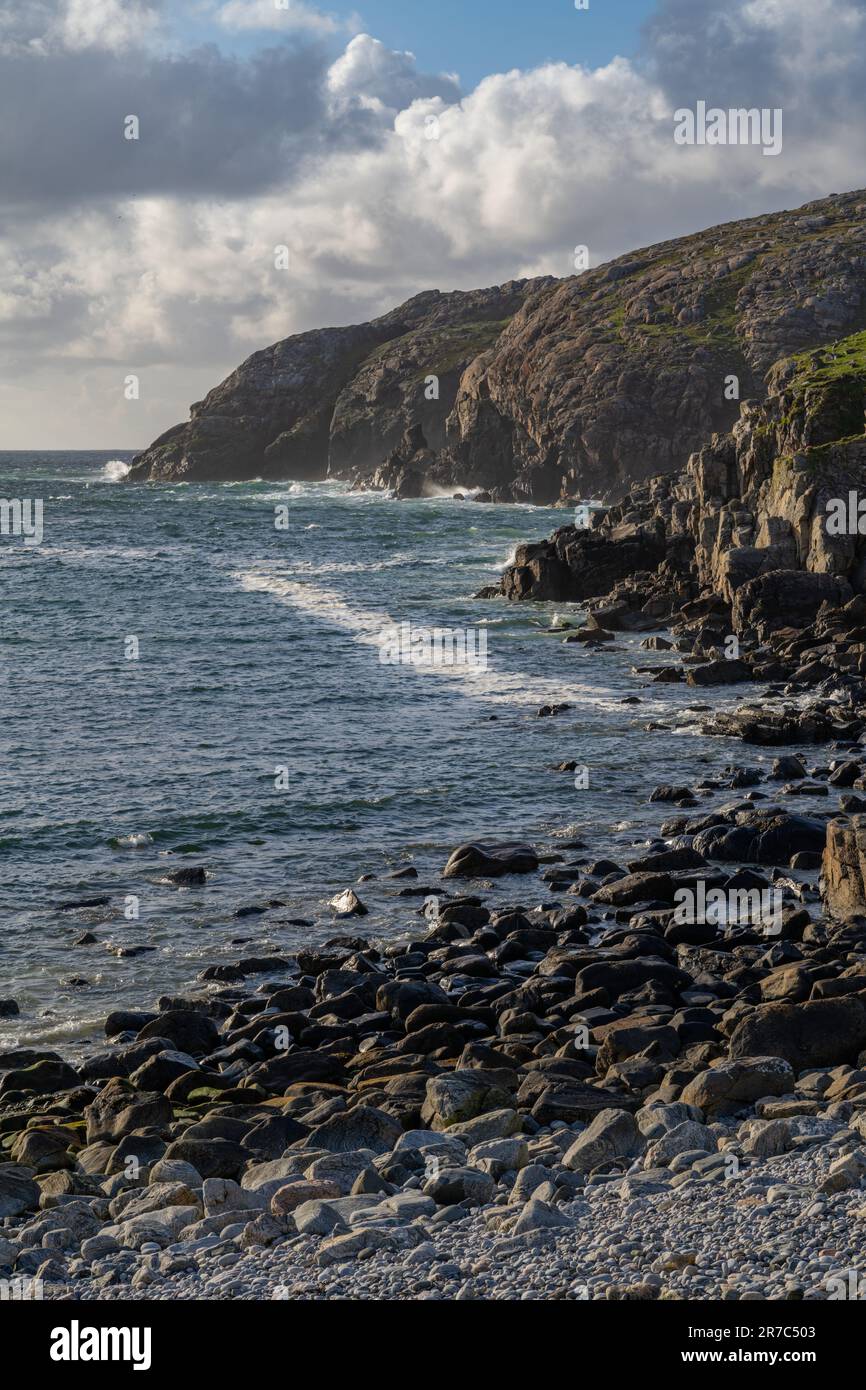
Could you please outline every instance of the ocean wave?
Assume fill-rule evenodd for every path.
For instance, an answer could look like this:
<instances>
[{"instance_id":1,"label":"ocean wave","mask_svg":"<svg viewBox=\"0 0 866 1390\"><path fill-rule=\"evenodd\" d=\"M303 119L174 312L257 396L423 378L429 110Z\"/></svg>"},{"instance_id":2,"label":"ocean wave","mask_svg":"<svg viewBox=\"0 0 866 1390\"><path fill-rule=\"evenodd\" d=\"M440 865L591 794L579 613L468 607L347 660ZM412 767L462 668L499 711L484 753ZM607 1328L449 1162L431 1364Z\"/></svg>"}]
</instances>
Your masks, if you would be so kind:
<instances>
[{"instance_id":1,"label":"ocean wave","mask_svg":"<svg viewBox=\"0 0 866 1390\"><path fill-rule=\"evenodd\" d=\"M614 692L606 690L597 683L585 685L569 677L559 681L541 679L529 672L504 670L489 663L486 669L471 665L415 665L408 664L382 667L398 676L433 676L449 681L460 693L488 703L527 707L550 703L591 704L596 707L604 706L606 697L613 701ZM301 582L264 569L233 572L231 577L245 592L266 594L308 617L346 632L360 645L380 647L385 633L399 627L401 622L386 612L352 607L338 592L313 583ZM431 618L413 625L456 629L460 624Z\"/></svg>"},{"instance_id":2,"label":"ocean wave","mask_svg":"<svg viewBox=\"0 0 866 1390\"><path fill-rule=\"evenodd\" d=\"M118 459L114 460L109 460L104 466L102 475L105 480L110 481L120 481L129 473L131 465L121 460Z\"/></svg>"}]
</instances>

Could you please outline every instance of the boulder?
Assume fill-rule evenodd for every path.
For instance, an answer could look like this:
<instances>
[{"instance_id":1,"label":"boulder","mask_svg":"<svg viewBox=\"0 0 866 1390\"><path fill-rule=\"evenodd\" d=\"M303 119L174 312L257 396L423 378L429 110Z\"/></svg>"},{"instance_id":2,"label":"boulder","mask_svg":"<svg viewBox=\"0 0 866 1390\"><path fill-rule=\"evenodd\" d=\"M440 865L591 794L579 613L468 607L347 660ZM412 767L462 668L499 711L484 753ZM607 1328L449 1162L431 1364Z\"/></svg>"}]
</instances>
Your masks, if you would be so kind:
<instances>
[{"instance_id":1,"label":"boulder","mask_svg":"<svg viewBox=\"0 0 866 1390\"><path fill-rule=\"evenodd\" d=\"M14 1091L31 1092L42 1095L64 1090L75 1089L80 1083L80 1077L77 1071L66 1063L59 1060L44 1059L18 1069L11 1069L5 1072L0 1080L0 1095Z\"/></svg>"},{"instance_id":2,"label":"boulder","mask_svg":"<svg viewBox=\"0 0 866 1390\"><path fill-rule=\"evenodd\" d=\"M730 1055L732 1059L758 1056L784 1058L796 1071L855 1062L859 1053L866 1047L866 1000L858 995L800 1002L758 1005L738 1023L730 1039Z\"/></svg>"},{"instance_id":3,"label":"boulder","mask_svg":"<svg viewBox=\"0 0 866 1390\"><path fill-rule=\"evenodd\" d=\"M159 1014L141 1028L138 1035L139 1039L154 1037L165 1038L172 1042L177 1051L195 1056L201 1056L214 1050L219 1045L219 1030L211 1018L196 1010L168 1010Z\"/></svg>"},{"instance_id":4,"label":"boulder","mask_svg":"<svg viewBox=\"0 0 866 1390\"><path fill-rule=\"evenodd\" d=\"M172 1118L172 1107L167 1098L158 1092L137 1092L125 1081L115 1079L106 1086L85 1109L86 1135L88 1145L101 1141L117 1141L133 1131L149 1128L166 1129Z\"/></svg>"},{"instance_id":5,"label":"boulder","mask_svg":"<svg viewBox=\"0 0 866 1390\"><path fill-rule=\"evenodd\" d=\"M573 1171L588 1173L600 1165L619 1158L630 1158L636 1156L644 1148L644 1141L632 1114L623 1110L607 1109L600 1112L588 1127L567 1150L562 1161L564 1166Z\"/></svg>"},{"instance_id":6,"label":"boulder","mask_svg":"<svg viewBox=\"0 0 866 1390\"><path fill-rule=\"evenodd\" d=\"M307 1147L338 1153L365 1149L377 1154L389 1153L402 1135L402 1126L389 1114L382 1110L362 1105L333 1116L315 1129L304 1142Z\"/></svg>"},{"instance_id":7,"label":"boulder","mask_svg":"<svg viewBox=\"0 0 866 1390\"><path fill-rule=\"evenodd\" d=\"M497 877L509 874L527 874L538 870L539 862L535 851L527 845L515 843L489 844L474 843L461 845L451 855L442 873L443 879L456 878Z\"/></svg>"},{"instance_id":8,"label":"boulder","mask_svg":"<svg viewBox=\"0 0 866 1390\"><path fill-rule=\"evenodd\" d=\"M426 1087L426 1097L421 1113L422 1122L437 1131L447 1130L450 1126L462 1123L491 1110L499 1110L507 1107L511 1097L489 1074L477 1069L458 1070L428 1079Z\"/></svg>"},{"instance_id":9,"label":"boulder","mask_svg":"<svg viewBox=\"0 0 866 1390\"><path fill-rule=\"evenodd\" d=\"M38 1208L40 1199L40 1189L34 1180L33 1169L10 1163L0 1163L0 1218L15 1218L24 1212Z\"/></svg>"},{"instance_id":10,"label":"boulder","mask_svg":"<svg viewBox=\"0 0 866 1390\"><path fill-rule=\"evenodd\" d=\"M628 874L612 883L604 885L592 895L592 902L616 907L627 906L640 902L659 901L672 904L674 897L674 883L668 874L648 872L638 872Z\"/></svg>"},{"instance_id":11,"label":"boulder","mask_svg":"<svg viewBox=\"0 0 866 1390\"><path fill-rule=\"evenodd\" d=\"M707 1116L722 1111L740 1109L763 1097L783 1095L794 1090L795 1076L790 1062L779 1056L743 1055L731 1060L722 1060L699 1074L684 1087L681 1097L682 1103L696 1107Z\"/></svg>"},{"instance_id":12,"label":"boulder","mask_svg":"<svg viewBox=\"0 0 866 1390\"><path fill-rule=\"evenodd\" d=\"M757 629L762 639L775 630L785 627L802 628L813 622L824 602L839 607L851 600L853 591L845 579L832 574L780 569L768 572L746 582L733 594L732 619L734 630L739 633L750 626Z\"/></svg>"}]
</instances>

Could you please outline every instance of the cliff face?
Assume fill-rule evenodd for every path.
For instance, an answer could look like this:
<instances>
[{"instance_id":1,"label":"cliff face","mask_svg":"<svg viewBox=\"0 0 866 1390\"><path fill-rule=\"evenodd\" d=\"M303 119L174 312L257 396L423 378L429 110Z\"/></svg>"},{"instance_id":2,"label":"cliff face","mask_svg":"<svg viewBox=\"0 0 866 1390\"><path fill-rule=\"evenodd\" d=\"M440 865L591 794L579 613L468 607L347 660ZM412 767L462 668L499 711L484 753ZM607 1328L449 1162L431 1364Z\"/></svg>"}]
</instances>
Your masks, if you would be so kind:
<instances>
[{"instance_id":1,"label":"cliff face","mask_svg":"<svg viewBox=\"0 0 866 1390\"><path fill-rule=\"evenodd\" d=\"M591 528L563 527L548 541L518 548L514 565L504 572L498 590L506 598L564 601L602 598L613 588L629 608L633 625L670 614L699 597L731 612L728 631L759 630L763 634L812 622L825 601L837 605L866 592L866 516L856 514L860 496L866 508L866 332L859 332L821 348L779 360L768 374L767 400L744 402L731 432L715 435L679 475L661 475L633 488L619 504L593 516Z\"/></svg>"},{"instance_id":2,"label":"cliff face","mask_svg":"<svg viewBox=\"0 0 866 1390\"><path fill-rule=\"evenodd\" d=\"M241 480L256 477L303 480L371 475L411 427L419 427L434 448L445 443L446 422L454 404L462 371L480 352L494 343L508 321L532 293L553 281L518 281L487 290L442 294L436 290L424 293L369 324L345 328L316 330L291 337L254 354L191 410L190 422L172 427L134 460L127 480ZM426 377L438 375L438 398L426 388Z\"/></svg>"},{"instance_id":3,"label":"cliff face","mask_svg":"<svg viewBox=\"0 0 866 1390\"><path fill-rule=\"evenodd\" d=\"M426 483L486 488L496 500L528 499L545 502L574 497L619 495L632 483L676 470L716 431L730 431L740 411L726 384L735 375L741 397L763 397L765 376L778 360L833 341L866 325L866 193L856 192L827 198L804 208L730 224L656 246L568 279L524 281L473 293L425 293L368 325L303 333L255 354L192 410L190 422L171 429L135 460L129 479L336 476L386 485L410 469L410 493ZM438 378L438 399L431 399L426 379Z\"/></svg>"}]
</instances>

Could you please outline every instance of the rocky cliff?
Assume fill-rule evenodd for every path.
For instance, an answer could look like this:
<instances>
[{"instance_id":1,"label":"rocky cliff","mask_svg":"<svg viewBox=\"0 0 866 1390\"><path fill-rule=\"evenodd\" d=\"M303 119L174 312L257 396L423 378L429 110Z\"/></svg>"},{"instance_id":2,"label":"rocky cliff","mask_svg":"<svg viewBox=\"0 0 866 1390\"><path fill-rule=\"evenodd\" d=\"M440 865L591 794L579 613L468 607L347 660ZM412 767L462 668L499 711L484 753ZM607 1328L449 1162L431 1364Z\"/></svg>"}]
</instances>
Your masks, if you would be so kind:
<instances>
[{"instance_id":1,"label":"rocky cliff","mask_svg":"<svg viewBox=\"0 0 866 1390\"><path fill-rule=\"evenodd\" d=\"M479 353L489 348L522 305L554 282L543 280L513 282L487 290L447 293L425 292L373 322L351 327L316 330L291 337L254 354L191 410L190 422L172 427L134 460L127 480L241 480L256 477L305 480L327 477L369 478L411 430L434 449L446 445L446 423L453 408L463 372Z\"/></svg>"},{"instance_id":2,"label":"rocky cliff","mask_svg":"<svg viewBox=\"0 0 866 1390\"><path fill-rule=\"evenodd\" d=\"M740 633L755 626L760 634L813 621L823 602L842 603L866 590L866 515L861 522L855 511L860 488L866 504L866 332L859 332L817 349L779 360L768 374L766 399L744 401L732 430L712 437L679 474L661 475L636 486L615 506L588 518L590 525L561 527L548 541L520 547L495 591L510 599L579 601L601 597L628 583L634 620L673 613L677 606L701 596L730 611L731 632Z\"/></svg>"},{"instance_id":3,"label":"rocky cliff","mask_svg":"<svg viewBox=\"0 0 866 1390\"><path fill-rule=\"evenodd\" d=\"M780 359L833 341L866 325L866 193L833 196L794 211L736 222L649 248L568 279L523 281L476 293L424 293L368 325L303 333L255 354L191 410L191 420L166 433L134 461L129 480L339 477L394 488L403 496L421 491L430 483L488 489L493 499L550 502L580 496L619 496L631 483L683 468L690 454L736 422L739 397L764 398L766 375Z\"/></svg>"}]
</instances>

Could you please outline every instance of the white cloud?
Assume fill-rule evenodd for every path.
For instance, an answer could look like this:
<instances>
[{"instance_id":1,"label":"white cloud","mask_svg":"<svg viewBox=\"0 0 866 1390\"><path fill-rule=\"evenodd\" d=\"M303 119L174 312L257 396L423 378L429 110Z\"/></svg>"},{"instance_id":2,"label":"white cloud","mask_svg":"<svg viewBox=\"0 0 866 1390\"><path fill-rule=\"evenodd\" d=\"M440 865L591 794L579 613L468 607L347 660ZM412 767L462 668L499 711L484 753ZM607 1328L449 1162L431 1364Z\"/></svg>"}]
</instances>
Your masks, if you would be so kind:
<instances>
[{"instance_id":1,"label":"white cloud","mask_svg":"<svg viewBox=\"0 0 866 1390\"><path fill-rule=\"evenodd\" d=\"M162 26L161 6L144 0L66 0L65 8L59 17L56 30L65 47L73 51L96 47L116 51L145 46L156 34Z\"/></svg>"},{"instance_id":2,"label":"white cloud","mask_svg":"<svg viewBox=\"0 0 866 1390\"><path fill-rule=\"evenodd\" d=\"M229 0L219 8L215 17L218 23L228 30L288 31L292 30L322 35L334 33L346 27L346 23L319 11L299 0Z\"/></svg>"},{"instance_id":3,"label":"white cloud","mask_svg":"<svg viewBox=\"0 0 866 1390\"><path fill-rule=\"evenodd\" d=\"M363 32L353 38L342 55L332 64L327 76L327 87L333 104L338 108L346 108L355 103L396 113L418 98L437 95L451 101L460 100L459 79L451 73L432 78L419 72L414 53L390 50L380 41Z\"/></svg>"},{"instance_id":4,"label":"white cloud","mask_svg":"<svg viewBox=\"0 0 866 1390\"><path fill-rule=\"evenodd\" d=\"M618 59L595 71L558 63L491 76L462 97L453 78L420 74L410 54L393 52L367 34L356 36L320 80L327 135L266 188L224 190L224 197L183 194L177 182L135 198L97 197L76 209L61 205L0 239L0 257L8 262L0 308L0 350L8 348L4 401L15 444L46 443L32 380L52 382L57 445L139 445L186 414L186 405L250 352L294 331L369 318L423 288L470 288L525 274L570 274L574 245L588 244L593 263L651 242L862 184L866 157L865 7L841 0L739 0L716 30L713 63L701 68L707 32L692 0L667 0L641 63ZM673 110L701 98L735 106L753 100L785 111L785 150L774 160L753 148L681 148L673 142ZM117 416L112 392L125 371L142 374L142 410ZM81 410L81 381L88 381L88 400L112 399L104 433L96 409ZM290 247L290 270L274 268L274 246ZM429 116L436 116L438 139L430 139ZM12 376L22 383L17 409Z\"/></svg>"}]
</instances>

